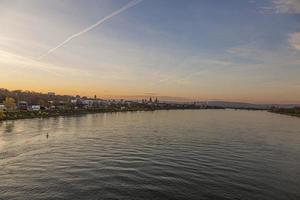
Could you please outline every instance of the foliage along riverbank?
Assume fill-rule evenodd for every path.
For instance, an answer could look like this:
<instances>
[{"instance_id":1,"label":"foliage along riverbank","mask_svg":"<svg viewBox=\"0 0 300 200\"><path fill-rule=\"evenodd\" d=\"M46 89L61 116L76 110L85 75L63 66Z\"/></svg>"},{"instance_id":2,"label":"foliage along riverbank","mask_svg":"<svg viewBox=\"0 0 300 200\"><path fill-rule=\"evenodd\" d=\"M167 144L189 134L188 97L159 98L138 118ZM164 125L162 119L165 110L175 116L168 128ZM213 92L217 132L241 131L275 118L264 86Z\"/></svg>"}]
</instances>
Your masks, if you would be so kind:
<instances>
[{"instance_id":1,"label":"foliage along riverbank","mask_svg":"<svg viewBox=\"0 0 300 200\"><path fill-rule=\"evenodd\" d=\"M47 110L33 111L23 110L5 111L2 116L1 118L0 116L0 121L11 120L21 119L40 118L56 117L61 116L71 116L87 114L92 113L100 113L111 112L130 111L136 111L138 110L130 109L125 110L109 109L80 109L74 110L70 109L68 110Z\"/></svg>"},{"instance_id":2,"label":"foliage along riverbank","mask_svg":"<svg viewBox=\"0 0 300 200\"><path fill-rule=\"evenodd\" d=\"M195 109L223 109L225 108L217 107L211 107L201 108L197 107L179 108L172 107L168 108L141 107L143 108L104 108L94 109L96 108L90 109L81 109L51 110L41 110L37 111L21 110L4 111L0 111L0 121L11 120L23 119L38 118L59 117L60 116L72 116L88 114L94 113L98 113L121 112L125 112L144 111L167 110L183 110L190 109L188 110ZM277 109L273 109L269 110L269 112L286 115L298 117L300 117L300 108L275 108Z\"/></svg>"},{"instance_id":3,"label":"foliage along riverbank","mask_svg":"<svg viewBox=\"0 0 300 200\"><path fill-rule=\"evenodd\" d=\"M1 114L0 115L0 121L11 120L23 119L38 118L59 117L57 116L72 116L88 114L93 113L99 113L120 112L126 112L141 111L145 111L166 110L170 110L197 109L223 109L221 108L216 107L206 108L199 108L195 107L187 108L166 108L162 109L158 108L145 107L143 108L127 108L123 109L119 108L112 108L90 109L79 109L57 110L45 110L35 111L21 110L5 111Z\"/></svg>"},{"instance_id":4,"label":"foliage along riverbank","mask_svg":"<svg viewBox=\"0 0 300 200\"><path fill-rule=\"evenodd\" d=\"M270 110L270 112L280 114L287 115L291 116L300 117L300 108L278 108Z\"/></svg>"}]
</instances>

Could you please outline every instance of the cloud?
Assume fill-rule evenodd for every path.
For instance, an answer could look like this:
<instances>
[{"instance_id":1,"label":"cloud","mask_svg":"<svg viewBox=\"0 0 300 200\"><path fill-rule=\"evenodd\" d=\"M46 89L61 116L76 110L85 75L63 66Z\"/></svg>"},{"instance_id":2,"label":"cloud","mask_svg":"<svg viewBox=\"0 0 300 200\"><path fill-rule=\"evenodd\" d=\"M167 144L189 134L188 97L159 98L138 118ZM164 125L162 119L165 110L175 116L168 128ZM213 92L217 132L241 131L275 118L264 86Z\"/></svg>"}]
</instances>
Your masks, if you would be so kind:
<instances>
[{"instance_id":1,"label":"cloud","mask_svg":"<svg viewBox=\"0 0 300 200\"><path fill-rule=\"evenodd\" d=\"M289 39L289 43L291 46L292 47L297 50L300 50L300 32L296 32L298 33L294 33L290 35Z\"/></svg>"},{"instance_id":2,"label":"cloud","mask_svg":"<svg viewBox=\"0 0 300 200\"><path fill-rule=\"evenodd\" d=\"M249 44L250 45L245 45L234 47L232 47L226 50L226 54L227 53L238 56L242 57L253 58L257 58L262 56L262 52L257 48Z\"/></svg>"},{"instance_id":3,"label":"cloud","mask_svg":"<svg viewBox=\"0 0 300 200\"><path fill-rule=\"evenodd\" d=\"M84 29L79 32L72 35L67 38L59 44L56 46L50 49L44 54L39 57L38 60L42 59L55 51L65 45L72 40L86 33L99 26L111 18L118 15L123 12L138 4L142 2L142 0L133 0L131 1L119 9L115 11L103 18L98 21L90 26Z\"/></svg>"},{"instance_id":4,"label":"cloud","mask_svg":"<svg viewBox=\"0 0 300 200\"><path fill-rule=\"evenodd\" d=\"M263 68L267 69L268 68L270 69L281 68L285 66L292 68L298 66L300 63L299 54L296 50L300 50L300 32L289 35L287 39L287 46L283 48L273 49L263 49L253 44L245 45L229 48L226 52L234 58L250 60L254 61L253 64L248 64L246 63L242 65L245 68L260 70Z\"/></svg>"},{"instance_id":5,"label":"cloud","mask_svg":"<svg viewBox=\"0 0 300 200\"><path fill-rule=\"evenodd\" d=\"M157 96L159 94L151 92L148 92L143 94L146 96Z\"/></svg>"},{"instance_id":6,"label":"cloud","mask_svg":"<svg viewBox=\"0 0 300 200\"><path fill-rule=\"evenodd\" d=\"M163 78L159 80L158 79L158 83L161 83L169 81L169 80L173 78L170 77L167 77Z\"/></svg>"},{"instance_id":7,"label":"cloud","mask_svg":"<svg viewBox=\"0 0 300 200\"><path fill-rule=\"evenodd\" d=\"M298 0L273 0L273 7L272 5L273 11L275 11L277 13L281 13L296 14L300 14L300 1Z\"/></svg>"},{"instance_id":8,"label":"cloud","mask_svg":"<svg viewBox=\"0 0 300 200\"><path fill-rule=\"evenodd\" d=\"M0 64L7 67L14 68L23 68L27 70L32 70L45 72L57 76L63 76L66 74L77 76L87 75L87 74L84 70L65 68L66 67L57 66L52 64L46 63L32 59L31 58L16 54L11 52L0 50Z\"/></svg>"}]
</instances>

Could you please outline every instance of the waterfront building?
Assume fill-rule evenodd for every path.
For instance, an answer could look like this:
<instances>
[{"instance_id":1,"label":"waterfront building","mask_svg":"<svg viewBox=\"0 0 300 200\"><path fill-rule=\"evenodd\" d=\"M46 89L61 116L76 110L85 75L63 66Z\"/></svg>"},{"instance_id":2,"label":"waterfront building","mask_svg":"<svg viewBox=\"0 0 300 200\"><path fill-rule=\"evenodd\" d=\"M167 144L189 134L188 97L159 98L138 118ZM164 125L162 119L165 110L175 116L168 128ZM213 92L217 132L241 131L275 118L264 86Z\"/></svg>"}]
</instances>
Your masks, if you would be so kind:
<instances>
[{"instance_id":1,"label":"waterfront building","mask_svg":"<svg viewBox=\"0 0 300 200\"><path fill-rule=\"evenodd\" d=\"M0 104L0 111L2 111L6 110L6 108L4 104Z\"/></svg>"},{"instance_id":2,"label":"waterfront building","mask_svg":"<svg viewBox=\"0 0 300 200\"><path fill-rule=\"evenodd\" d=\"M37 111L41 110L41 106L39 105L32 105L31 108L32 111Z\"/></svg>"},{"instance_id":3,"label":"waterfront building","mask_svg":"<svg viewBox=\"0 0 300 200\"><path fill-rule=\"evenodd\" d=\"M28 108L28 102L26 101L19 101L17 105L18 109L23 110L27 110Z\"/></svg>"}]
</instances>

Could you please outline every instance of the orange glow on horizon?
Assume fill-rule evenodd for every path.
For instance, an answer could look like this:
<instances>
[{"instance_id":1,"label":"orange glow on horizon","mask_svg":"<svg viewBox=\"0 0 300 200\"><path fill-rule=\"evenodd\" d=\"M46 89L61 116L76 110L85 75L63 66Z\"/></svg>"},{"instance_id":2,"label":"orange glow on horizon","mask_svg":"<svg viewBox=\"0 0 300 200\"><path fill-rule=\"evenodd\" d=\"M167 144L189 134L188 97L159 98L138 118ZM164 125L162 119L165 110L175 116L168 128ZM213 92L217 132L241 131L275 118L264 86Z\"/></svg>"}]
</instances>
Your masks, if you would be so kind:
<instances>
[{"instance_id":1,"label":"orange glow on horizon","mask_svg":"<svg viewBox=\"0 0 300 200\"><path fill-rule=\"evenodd\" d=\"M144 93L141 92L137 93L132 93L125 91L119 90L121 91L116 91L106 90L103 88L95 89L91 89L87 90L86 88L82 87L77 88L76 86L60 87L54 88L50 86L46 87L40 86L41 85L26 83L28 84L22 84L22 86L18 86L15 84L10 84L4 83L6 84L0 82L2 88L10 90L18 90L39 92L43 93L54 92L60 95L68 95L73 96L77 95L91 97L95 95L99 98L110 99L130 99L134 100L152 97L159 97L163 100L186 101L206 101L210 100L215 101L245 102L246 103L269 104L300 104L300 101L296 102L286 97L283 98L278 96L275 100L271 98L263 97L246 97L240 96L235 98L233 97L221 98L217 96L209 95L202 94L201 97L189 96L180 96L173 94L166 94Z\"/></svg>"}]
</instances>

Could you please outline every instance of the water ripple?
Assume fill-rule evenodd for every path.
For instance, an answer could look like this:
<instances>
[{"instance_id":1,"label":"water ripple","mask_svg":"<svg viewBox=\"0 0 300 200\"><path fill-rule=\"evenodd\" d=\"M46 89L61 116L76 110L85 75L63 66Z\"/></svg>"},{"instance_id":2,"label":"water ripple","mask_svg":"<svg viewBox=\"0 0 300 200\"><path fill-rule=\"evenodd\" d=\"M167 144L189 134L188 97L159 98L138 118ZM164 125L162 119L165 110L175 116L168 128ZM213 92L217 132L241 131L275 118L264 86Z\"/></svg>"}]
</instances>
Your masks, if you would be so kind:
<instances>
[{"instance_id":1,"label":"water ripple","mask_svg":"<svg viewBox=\"0 0 300 200\"><path fill-rule=\"evenodd\" d=\"M211 111L163 111L110 114L99 114L76 117L64 117L41 120L35 119L1 123L0 128L0 199L138 199L267 199L300 199L300 120L263 112L231 111L209 110ZM44 137L49 132L49 138Z\"/></svg>"}]
</instances>

